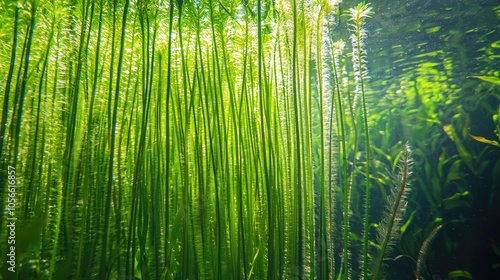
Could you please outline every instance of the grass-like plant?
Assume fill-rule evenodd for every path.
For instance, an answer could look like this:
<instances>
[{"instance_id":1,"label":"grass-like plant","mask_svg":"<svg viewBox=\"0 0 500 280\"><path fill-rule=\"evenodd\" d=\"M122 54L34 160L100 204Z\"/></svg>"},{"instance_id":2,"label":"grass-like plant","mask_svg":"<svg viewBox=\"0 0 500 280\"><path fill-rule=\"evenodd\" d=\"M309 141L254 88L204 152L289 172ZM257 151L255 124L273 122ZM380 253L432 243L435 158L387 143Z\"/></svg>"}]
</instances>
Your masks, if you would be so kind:
<instances>
[{"instance_id":1,"label":"grass-like plant","mask_svg":"<svg viewBox=\"0 0 500 280\"><path fill-rule=\"evenodd\" d=\"M16 211L22 219L19 229L33 229L18 238L19 248L17 279L46 278L99 279L342 279L379 277L382 269L382 258L401 222L410 164L409 147L405 147L400 176L380 241L380 259L370 259L370 201L372 165L370 131L368 120L368 87L365 21L371 16L370 6L361 4L349 11L350 19L345 27L339 26L340 1L149 1L78 1L70 5L63 1L34 0L0 11L2 18L12 19L11 56L0 57L1 65L11 64L8 70L0 72L6 80L0 130L2 173L8 164L15 166L19 173ZM351 32L351 52L341 39L337 27ZM359 253L351 243L354 235L363 235ZM362 230L350 224L354 219L363 221ZM356 203L364 196L364 210ZM360 269L352 264L359 259L363 263ZM2 189L0 203L5 204L5 193ZM373 272L367 264L376 261ZM10 276L5 269L1 271L5 279ZM1 238L8 233L2 227Z\"/></svg>"},{"instance_id":2,"label":"grass-like plant","mask_svg":"<svg viewBox=\"0 0 500 280\"><path fill-rule=\"evenodd\" d=\"M361 95L363 117L364 121L365 152L366 156L365 183L365 201L363 235L363 246L362 267L362 277L366 279L368 272L368 248L369 231L370 201L371 198L370 193L370 168L371 162L370 153L370 135L368 121L368 113L365 92L365 83L367 78L366 59L366 51L364 45L364 40L367 36L366 31L364 28L365 20L371 16L371 8L367 5L359 4L357 7L350 10L351 20L351 29L352 31L351 40L353 48L352 57L355 82L356 87L355 92ZM375 274L376 279L377 274Z\"/></svg>"}]
</instances>

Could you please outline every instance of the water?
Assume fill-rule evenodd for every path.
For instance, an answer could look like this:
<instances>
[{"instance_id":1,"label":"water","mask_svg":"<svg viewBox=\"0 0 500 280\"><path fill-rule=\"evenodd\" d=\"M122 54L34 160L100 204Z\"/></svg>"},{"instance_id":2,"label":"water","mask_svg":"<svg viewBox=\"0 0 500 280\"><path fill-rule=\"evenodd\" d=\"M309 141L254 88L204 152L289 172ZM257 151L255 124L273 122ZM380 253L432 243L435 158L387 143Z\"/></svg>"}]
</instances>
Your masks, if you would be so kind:
<instances>
[{"instance_id":1,"label":"water","mask_svg":"<svg viewBox=\"0 0 500 280\"><path fill-rule=\"evenodd\" d=\"M364 279L453 279L500 279L500 136L500 4L496 1L405 1L377 0L364 7L355 1L331 2L307 1L116 1L75 1L73 6L61 0L0 4L0 92L2 107L0 141L0 202L1 279Z\"/></svg>"},{"instance_id":2,"label":"water","mask_svg":"<svg viewBox=\"0 0 500 280\"><path fill-rule=\"evenodd\" d=\"M500 89L497 85L472 78L471 76L498 76L500 50L498 46L500 35L497 31L499 23L499 5L494 1L378 1L373 3L375 14L368 26L370 37L368 41L371 66L371 74L376 96L384 100L396 100L402 95L410 96L418 90L420 97L413 107L416 111L407 111L407 115L418 115L414 120L404 120L406 126L394 125L389 128L390 132L409 136L415 151L415 167L412 197L409 210L427 214L415 214L414 227L418 228L402 238L402 248L409 248L415 245L412 240L429 233L437 223L436 217L443 226L430 245L425 266L425 279L495 279L499 277L499 244L500 229L497 223L500 213L495 207L499 202L499 148L474 141L468 134L479 135L498 142L498 109ZM393 279L412 279L413 260L407 258L403 249L400 259L390 261L396 272Z\"/></svg>"}]
</instances>

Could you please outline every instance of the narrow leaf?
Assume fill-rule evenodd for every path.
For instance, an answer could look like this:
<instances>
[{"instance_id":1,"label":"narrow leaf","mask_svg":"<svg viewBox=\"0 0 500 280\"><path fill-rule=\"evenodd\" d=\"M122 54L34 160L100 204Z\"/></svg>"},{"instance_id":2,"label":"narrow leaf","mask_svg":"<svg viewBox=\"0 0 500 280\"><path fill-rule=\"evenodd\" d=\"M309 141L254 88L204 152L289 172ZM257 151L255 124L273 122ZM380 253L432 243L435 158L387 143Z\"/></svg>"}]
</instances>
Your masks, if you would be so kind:
<instances>
[{"instance_id":1,"label":"narrow leaf","mask_svg":"<svg viewBox=\"0 0 500 280\"><path fill-rule=\"evenodd\" d=\"M469 130L469 136L475 140L482 143L492 145L498 147L500 147L500 145L497 141L493 140L490 140L485 138L481 136L477 136L470 134L470 128Z\"/></svg>"},{"instance_id":2,"label":"narrow leaf","mask_svg":"<svg viewBox=\"0 0 500 280\"><path fill-rule=\"evenodd\" d=\"M500 78L493 76L469 76L469 78L474 78L482 80L500 86Z\"/></svg>"}]
</instances>

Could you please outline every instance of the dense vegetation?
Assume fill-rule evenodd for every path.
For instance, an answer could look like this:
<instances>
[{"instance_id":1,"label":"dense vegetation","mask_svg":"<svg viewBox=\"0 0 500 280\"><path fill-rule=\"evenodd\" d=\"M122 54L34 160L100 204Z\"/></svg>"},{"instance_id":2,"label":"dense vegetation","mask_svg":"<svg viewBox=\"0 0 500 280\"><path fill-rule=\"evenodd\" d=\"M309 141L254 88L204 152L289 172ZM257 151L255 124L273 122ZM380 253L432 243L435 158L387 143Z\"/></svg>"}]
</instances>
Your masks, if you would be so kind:
<instances>
[{"instance_id":1,"label":"dense vegetation","mask_svg":"<svg viewBox=\"0 0 500 280\"><path fill-rule=\"evenodd\" d=\"M2 225L0 232L2 279L292 279L422 279L434 274L472 279L481 270L500 274L500 229L491 222L500 215L493 208L499 201L500 169L498 137L500 108L498 62L500 41L491 41L490 34L479 36L477 61L483 66L460 80L455 72L467 68L465 52L457 60L441 49L417 54L414 68L403 63L401 74L386 68L391 78L381 77L382 54L371 72L367 27L375 9L369 4L328 1L108 0L36 0L28 1L0 1L0 94L3 98L0 131L0 205L0 222L15 216L15 274L8 270L9 228ZM487 269L464 261L446 267L433 260L435 255L451 256L467 247L459 237L464 231L473 240L483 240ZM15 207L11 215L7 198L15 184ZM490 227L483 235L455 228ZM429 34L439 33L440 28L426 27ZM394 54L399 56L403 45L395 45ZM481 28L454 36L484 32ZM473 89L476 93L466 96L461 92ZM495 7L495 15L500 18L500 7ZM479 129L474 118L483 120Z\"/></svg>"}]
</instances>

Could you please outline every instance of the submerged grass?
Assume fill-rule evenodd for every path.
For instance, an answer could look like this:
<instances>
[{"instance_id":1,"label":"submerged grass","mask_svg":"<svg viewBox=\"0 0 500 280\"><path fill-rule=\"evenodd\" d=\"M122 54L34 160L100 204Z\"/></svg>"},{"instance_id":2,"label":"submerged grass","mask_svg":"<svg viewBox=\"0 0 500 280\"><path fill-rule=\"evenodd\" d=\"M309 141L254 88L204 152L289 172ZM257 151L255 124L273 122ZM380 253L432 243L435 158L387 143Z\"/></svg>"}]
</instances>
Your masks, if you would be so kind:
<instances>
[{"instance_id":1,"label":"submerged grass","mask_svg":"<svg viewBox=\"0 0 500 280\"><path fill-rule=\"evenodd\" d=\"M30 233L30 237L42 236L40 243L19 255L17 278L129 279L135 277L141 279L350 279L362 274L365 279L371 276L368 266L363 265L360 272L353 264L351 241L353 231L350 221L353 215L364 217L361 259L365 263L369 262L370 216L370 132L367 118L366 53L362 42L366 36L363 25L371 10L364 4L356 8L349 28L353 34L351 77L346 69L347 59L342 41L337 41L336 20L341 3L301 1L167 1L112 1L94 0L69 5L64 1L33 1L2 12L12 20L12 49L6 81L0 138L2 142L2 173L9 164L18 169L17 209L27 226L38 218L44 226ZM353 195L364 196L366 200L364 213L353 206ZM364 182L359 174L358 151L364 151ZM355 104L359 97L350 96L353 90L360 95L362 112ZM362 134L365 140L364 147L357 143ZM5 196L2 192L1 203L5 206ZM18 46L17 42L24 39L24 46Z\"/></svg>"}]
</instances>

